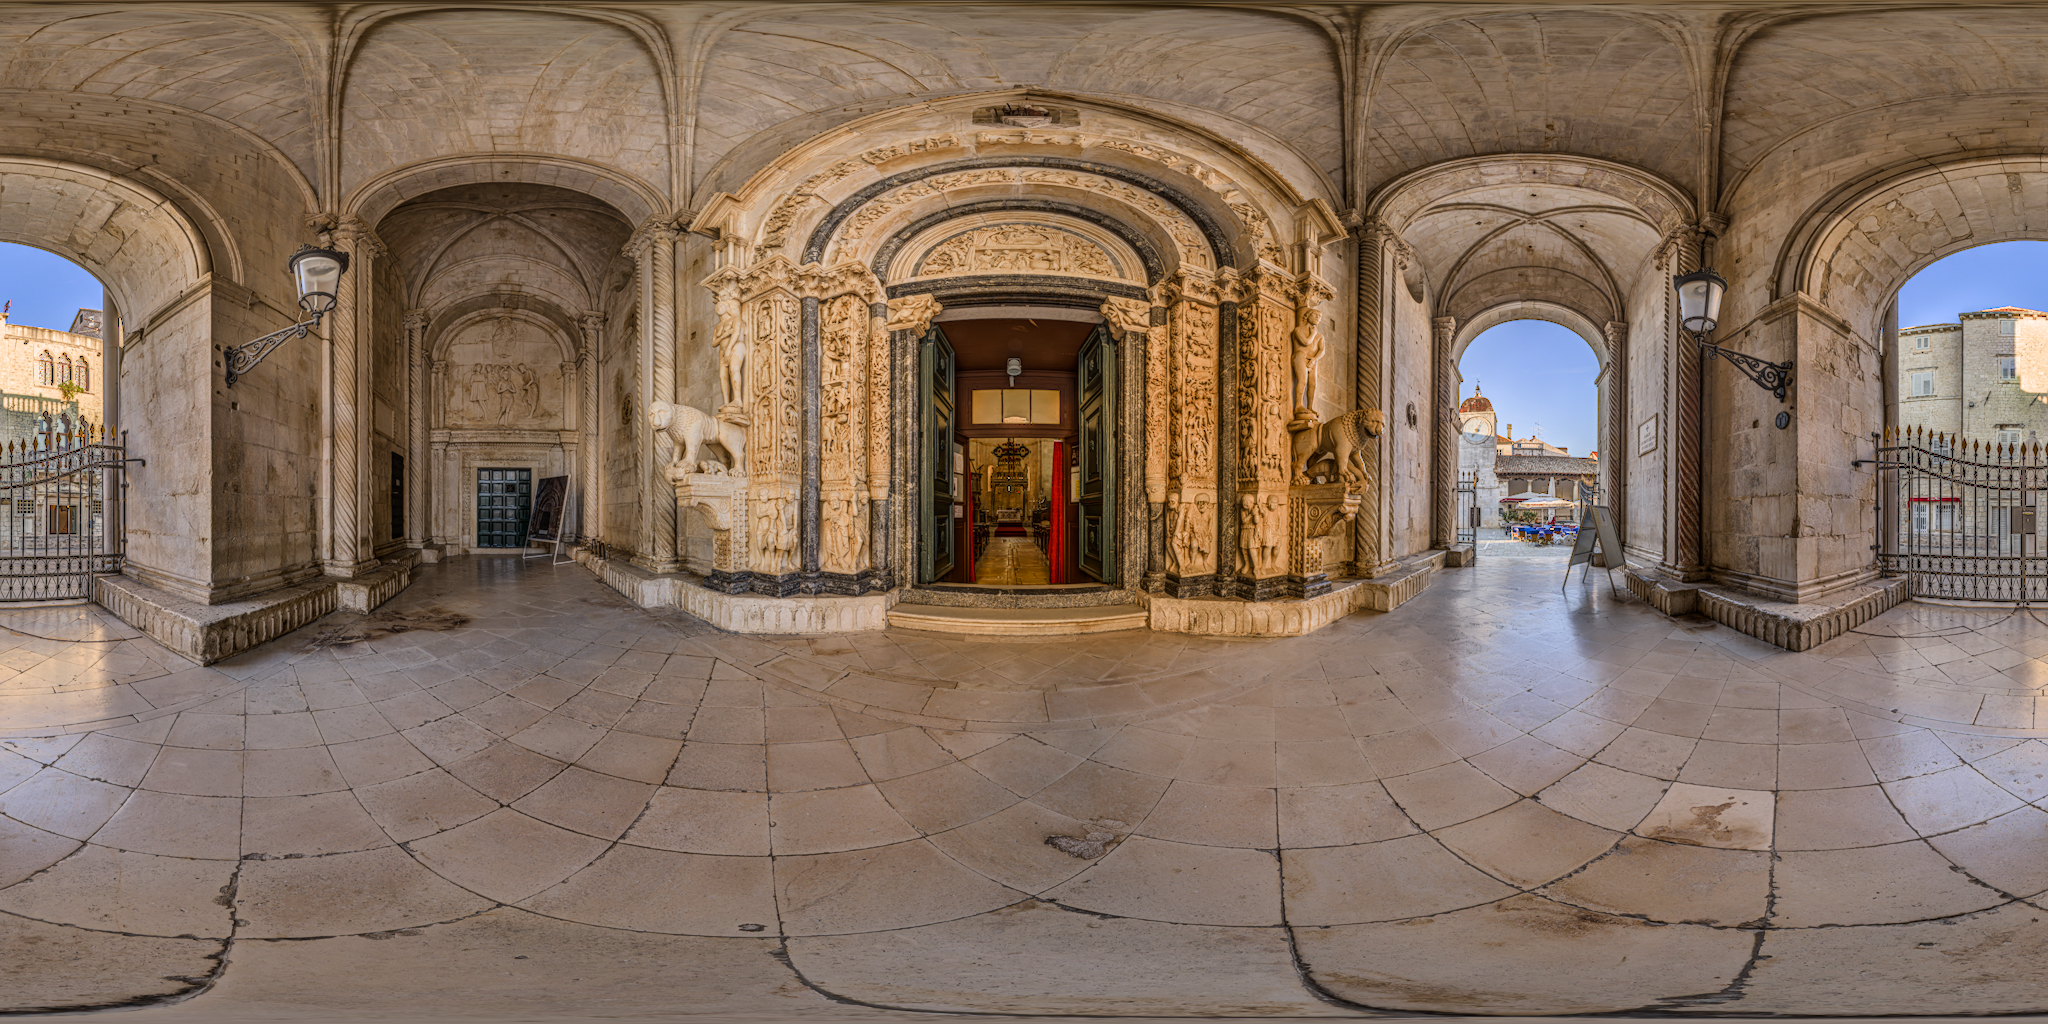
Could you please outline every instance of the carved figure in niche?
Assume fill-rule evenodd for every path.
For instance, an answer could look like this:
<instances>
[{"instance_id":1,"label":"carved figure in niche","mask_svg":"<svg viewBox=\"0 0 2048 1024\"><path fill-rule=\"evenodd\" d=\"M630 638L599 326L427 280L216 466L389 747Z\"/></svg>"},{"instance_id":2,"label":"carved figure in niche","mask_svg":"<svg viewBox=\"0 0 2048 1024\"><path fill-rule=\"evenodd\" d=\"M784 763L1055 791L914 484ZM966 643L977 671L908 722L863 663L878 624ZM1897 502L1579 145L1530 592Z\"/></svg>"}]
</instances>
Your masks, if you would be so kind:
<instances>
[{"instance_id":1,"label":"carved figure in niche","mask_svg":"<svg viewBox=\"0 0 2048 1024\"><path fill-rule=\"evenodd\" d=\"M1241 576L1257 576L1259 537L1267 511L1256 494L1241 494L1240 499L1241 512L1238 539L1238 556L1237 573Z\"/></svg>"},{"instance_id":2,"label":"carved figure in niche","mask_svg":"<svg viewBox=\"0 0 2048 1024\"><path fill-rule=\"evenodd\" d=\"M498 316L494 321L488 341L492 356L496 359L502 360L510 358L512 354L512 347L516 340L513 316L506 314Z\"/></svg>"},{"instance_id":3,"label":"carved figure in niche","mask_svg":"<svg viewBox=\"0 0 2048 1024\"><path fill-rule=\"evenodd\" d=\"M1367 439L1381 436L1385 429L1384 414L1378 409L1344 412L1321 424L1296 432L1293 439L1293 484L1298 486L1310 484L1310 468L1324 461L1334 461L1336 474L1348 484L1364 481L1367 472L1363 454Z\"/></svg>"},{"instance_id":4,"label":"carved figure in niche","mask_svg":"<svg viewBox=\"0 0 2048 1024\"><path fill-rule=\"evenodd\" d=\"M1285 512L1282 496L1270 493L1264 500L1264 511L1259 520L1256 563L1259 575L1271 575L1281 571L1285 536Z\"/></svg>"},{"instance_id":5,"label":"carved figure in niche","mask_svg":"<svg viewBox=\"0 0 2048 1024\"><path fill-rule=\"evenodd\" d=\"M714 337L720 360L721 414L736 414L743 408L749 394L746 380L748 347L741 324L741 307L736 291L722 288L715 299L716 321Z\"/></svg>"},{"instance_id":6,"label":"carved figure in niche","mask_svg":"<svg viewBox=\"0 0 2048 1024\"><path fill-rule=\"evenodd\" d=\"M833 494L826 499L824 513L826 528L821 539L823 544L823 562L831 571L858 572L866 560L867 532L861 515L863 502L854 494Z\"/></svg>"},{"instance_id":7,"label":"carved figure in niche","mask_svg":"<svg viewBox=\"0 0 2048 1024\"><path fill-rule=\"evenodd\" d=\"M516 365L516 371L519 376L520 393L526 400L528 417L537 415L541 395L541 391L538 379L533 370L524 363Z\"/></svg>"},{"instance_id":8,"label":"carved figure in niche","mask_svg":"<svg viewBox=\"0 0 2048 1024\"><path fill-rule=\"evenodd\" d=\"M673 467L689 472L715 473L744 472L746 430L723 416L714 417L694 408L656 400L649 405L649 423L655 430L666 432L675 447L676 454ZM708 442L723 447L730 458L729 464L697 459L698 450Z\"/></svg>"},{"instance_id":9,"label":"carved figure in niche","mask_svg":"<svg viewBox=\"0 0 2048 1024\"><path fill-rule=\"evenodd\" d=\"M1290 424L1291 428L1305 427L1314 424L1313 402L1317 387L1317 377L1320 362L1325 354L1325 344L1322 335L1315 329L1320 317L1320 311L1311 306L1304 306L1291 336L1294 395L1294 423Z\"/></svg>"},{"instance_id":10,"label":"carved figure in niche","mask_svg":"<svg viewBox=\"0 0 2048 1024\"><path fill-rule=\"evenodd\" d=\"M1184 575L1191 569L1200 569L1206 567L1214 531L1211 504L1207 492L1198 492L1185 498L1179 494L1170 495L1168 505L1168 554L1170 569L1177 575Z\"/></svg>"}]
</instances>

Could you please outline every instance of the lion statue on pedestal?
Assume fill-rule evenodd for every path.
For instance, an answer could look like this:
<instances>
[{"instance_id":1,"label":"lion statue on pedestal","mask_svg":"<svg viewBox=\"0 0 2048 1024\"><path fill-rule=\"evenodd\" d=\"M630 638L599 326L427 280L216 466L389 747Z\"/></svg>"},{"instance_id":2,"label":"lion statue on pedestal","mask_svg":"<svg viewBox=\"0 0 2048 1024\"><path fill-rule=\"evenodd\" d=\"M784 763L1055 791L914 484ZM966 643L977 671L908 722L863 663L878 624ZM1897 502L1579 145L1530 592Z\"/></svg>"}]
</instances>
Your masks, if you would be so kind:
<instances>
[{"instance_id":1,"label":"lion statue on pedestal","mask_svg":"<svg viewBox=\"0 0 2048 1024\"><path fill-rule=\"evenodd\" d=\"M695 408L656 400L649 405L649 423L654 429L667 433L677 449L673 466L688 472L723 473L744 471L745 428L722 417L715 417ZM724 449L730 459L730 464L711 461L698 462L699 449L706 443L715 444Z\"/></svg>"},{"instance_id":2,"label":"lion statue on pedestal","mask_svg":"<svg viewBox=\"0 0 2048 1024\"><path fill-rule=\"evenodd\" d=\"M1363 482L1367 472L1362 453L1366 439L1382 436L1385 429L1384 413L1377 409L1351 411L1338 415L1323 423L1295 433L1292 444L1294 485L1308 485L1311 481L1310 468L1325 461L1334 461L1337 476L1347 483Z\"/></svg>"}]
</instances>

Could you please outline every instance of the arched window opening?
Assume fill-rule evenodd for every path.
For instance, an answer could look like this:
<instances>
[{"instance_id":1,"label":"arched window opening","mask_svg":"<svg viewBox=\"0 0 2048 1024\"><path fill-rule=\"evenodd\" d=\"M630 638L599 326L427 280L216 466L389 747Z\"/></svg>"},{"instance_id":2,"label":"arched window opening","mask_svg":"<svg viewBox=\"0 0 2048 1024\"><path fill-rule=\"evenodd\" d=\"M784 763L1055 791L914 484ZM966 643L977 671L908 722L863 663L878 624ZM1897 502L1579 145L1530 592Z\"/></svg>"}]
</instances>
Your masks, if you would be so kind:
<instances>
[{"instance_id":1,"label":"arched window opening","mask_svg":"<svg viewBox=\"0 0 2048 1024\"><path fill-rule=\"evenodd\" d=\"M2048 471L2048 380L2025 379L2030 345L2048 352L2048 290L2040 276L2048 261L2048 241L2007 241L1969 248L1937 261L1906 281L1897 292L1887 335L1886 422L1889 434L1879 484L1881 562L1910 578L1909 594L1946 600L2037 601L2048 597L2048 582L2012 570L2026 557L2039 555L2048 539L2048 516L2037 515L2037 492L2025 483ZM1950 572L1921 572L1923 556L1942 556Z\"/></svg>"},{"instance_id":2,"label":"arched window opening","mask_svg":"<svg viewBox=\"0 0 2048 1024\"><path fill-rule=\"evenodd\" d=\"M38 356L36 372L36 383L40 385L52 385L56 384L55 375L55 364L53 356L47 349Z\"/></svg>"}]
</instances>

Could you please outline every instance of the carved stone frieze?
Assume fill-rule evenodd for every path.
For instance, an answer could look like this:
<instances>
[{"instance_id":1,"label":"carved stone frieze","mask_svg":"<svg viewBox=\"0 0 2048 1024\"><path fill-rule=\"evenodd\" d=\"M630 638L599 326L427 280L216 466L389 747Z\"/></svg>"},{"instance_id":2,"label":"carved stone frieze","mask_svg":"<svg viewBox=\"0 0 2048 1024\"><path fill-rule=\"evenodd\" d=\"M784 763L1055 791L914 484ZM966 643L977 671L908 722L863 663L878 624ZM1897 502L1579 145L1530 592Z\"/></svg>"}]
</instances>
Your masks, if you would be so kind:
<instances>
[{"instance_id":1,"label":"carved stone frieze","mask_svg":"<svg viewBox=\"0 0 2048 1024\"><path fill-rule=\"evenodd\" d=\"M1103 278L1123 278L1128 274L1101 245L1077 233L1042 224L1014 223L981 228L956 234L930 249L920 258L912 274L919 277L977 273L1061 274Z\"/></svg>"}]
</instances>

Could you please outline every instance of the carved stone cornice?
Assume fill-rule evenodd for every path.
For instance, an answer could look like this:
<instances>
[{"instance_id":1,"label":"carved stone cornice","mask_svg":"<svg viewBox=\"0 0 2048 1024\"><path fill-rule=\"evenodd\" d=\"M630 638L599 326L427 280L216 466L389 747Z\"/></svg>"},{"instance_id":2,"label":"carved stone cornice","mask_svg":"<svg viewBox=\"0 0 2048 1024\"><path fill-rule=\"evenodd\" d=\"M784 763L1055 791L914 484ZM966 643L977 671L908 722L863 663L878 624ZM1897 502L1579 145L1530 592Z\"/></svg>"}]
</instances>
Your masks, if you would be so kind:
<instances>
[{"instance_id":1,"label":"carved stone cornice","mask_svg":"<svg viewBox=\"0 0 2048 1024\"><path fill-rule=\"evenodd\" d=\"M886 327L889 332L906 331L921 335L928 331L931 320L944 308L940 302L928 294L915 294L889 300Z\"/></svg>"},{"instance_id":2,"label":"carved stone cornice","mask_svg":"<svg viewBox=\"0 0 2048 1024\"><path fill-rule=\"evenodd\" d=\"M656 216L638 225L620 249L621 254L636 261L642 258L646 249L657 241L673 242L683 233L673 217Z\"/></svg>"}]
</instances>

